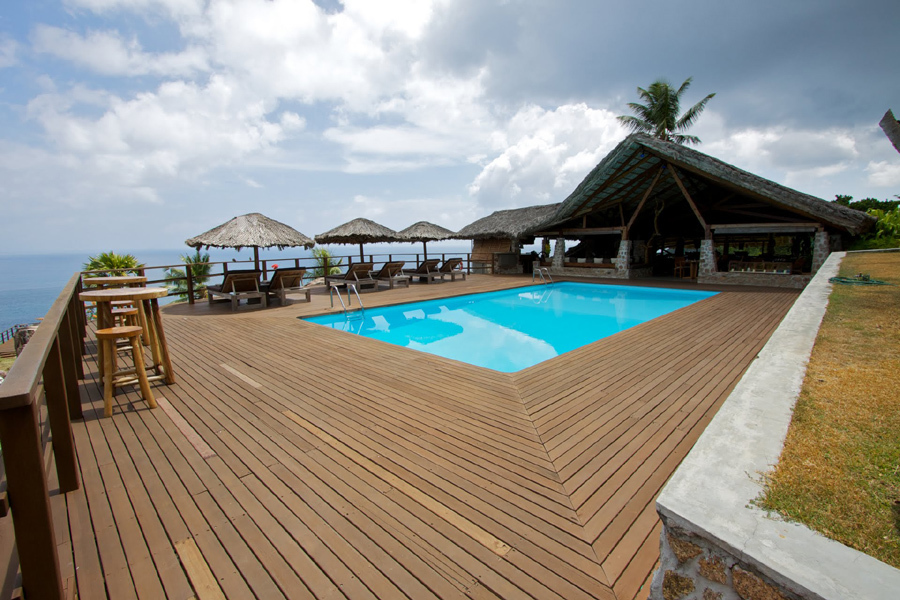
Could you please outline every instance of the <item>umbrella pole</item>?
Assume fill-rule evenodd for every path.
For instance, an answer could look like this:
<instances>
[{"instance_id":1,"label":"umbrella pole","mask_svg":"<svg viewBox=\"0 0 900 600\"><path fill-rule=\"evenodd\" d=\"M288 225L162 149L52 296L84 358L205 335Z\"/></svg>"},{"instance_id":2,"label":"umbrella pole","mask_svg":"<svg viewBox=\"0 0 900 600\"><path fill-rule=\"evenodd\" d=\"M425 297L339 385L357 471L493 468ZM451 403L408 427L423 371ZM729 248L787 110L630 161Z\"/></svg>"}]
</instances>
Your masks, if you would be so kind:
<instances>
[{"instance_id":1,"label":"umbrella pole","mask_svg":"<svg viewBox=\"0 0 900 600\"><path fill-rule=\"evenodd\" d=\"M424 259L422 260L426 260L428 259L427 254L427 242L425 241L423 241L423 251Z\"/></svg>"},{"instance_id":2,"label":"umbrella pole","mask_svg":"<svg viewBox=\"0 0 900 600\"><path fill-rule=\"evenodd\" d=\"M260 270L259 263L259 250L258 246L254 246L254 254L255 270L258 271Z\"/></svg>"},{"instance_id":3,"label":"umbrella pole","mask_svg":"<svg viewBox=\"0 0 900 600\"><path fill-rule=\"evenodd\" d=\"M360 262L365 262L365 260L363 252L363 243L361 243L359 244L360 250Z\"/></svg>"}]
</instances>

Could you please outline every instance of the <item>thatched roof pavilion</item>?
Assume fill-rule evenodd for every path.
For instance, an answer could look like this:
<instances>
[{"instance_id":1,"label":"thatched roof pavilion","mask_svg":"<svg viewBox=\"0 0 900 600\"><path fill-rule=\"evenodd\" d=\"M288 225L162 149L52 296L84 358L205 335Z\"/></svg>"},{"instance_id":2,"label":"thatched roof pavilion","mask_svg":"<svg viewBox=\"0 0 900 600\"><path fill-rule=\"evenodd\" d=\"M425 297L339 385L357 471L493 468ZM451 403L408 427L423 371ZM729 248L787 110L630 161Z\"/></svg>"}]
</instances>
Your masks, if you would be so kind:
<instances>
[{"instance_id":1,"label":"thatched roof pavilion","mask_svg":"<svg viewBox=\"0 0 900 600\"><path fill-rule=\"evenodd\" d=\"M398 233L391 229L365 218L357 218L316 236L316 242L322 244L359 244L360 250L360 260L364 262L363 243L391 242L398 241Z\"/></svg>"},{"instance_id":2,"label":"thatched roof pavilion","mask_svg":"<svg viewBox=\"0 0 900 600\"><path fill-rule=\"evenodd\" d=\"M793 226L826 227L852 234L863 233L873 226L875 220L865 213L791 189L738 168L693 149L640 134L631 134L588 174L540 229L593 229L607 227L625 230L640 224L635 219L650 199L657 204L681 204L686 210L680 210L676 224L667 216L669 228L698 229L702 237L704 229L755 225L775 231L789 229ZM575 221L588 216L588 222L579 227Z\"/></svg>"},{"instance_id":3,"label":"thatched roof pavilion","mask_svg":"<svg viewBox=\"0 0 900 600\"><path fill-rule=\"evenodd\" d=\"M722 281L749 283L736 274L743 261L764 263L762 272L798 275L790 278L752 278L756 283L801 287L845 237L868 231L876 221L868 214L785 187L690 148L641 134L629 135L593 169L545 222L531 230L532 234L580 241L579 246L559 259L554 268L570 270L575 259L590 266L596 257L617 256L611 276L627 278L666 274L673 256L683 261L688 246L700 267L690 275L706 282Z\"/></svg>"},{"instance_id":4,"label":"thatched roof pavilion","mask_svg":"<svg viewBox=\"0 0 900 600\"><path fill-rule=\"evenodd\" d=\"M533 239L533 231L539 226L555 215L560 203L545 205L539 205L522 208L497 211L466 226L453 235L453 239L471 239L475 240L492 239L507 239L517 242L524 239Z\"/></svg>"},{"instance_id":5,"label":"thatched roof pavilion","mask_svg":"<svg viewBox=\"0 0 900 600\"><path fill-rule=\"evenodd\" d=\"M279 251L287 247L301 247L310 248L315 245L315 241L300 232L285 224L258 213L251 213L234 218L206 232L184 241L186 245L198 249L204 247L234 248L238 250L244 247L253 247L256 267L259 268L258 248L278 247Z\"/></svg>"}]
</instances>

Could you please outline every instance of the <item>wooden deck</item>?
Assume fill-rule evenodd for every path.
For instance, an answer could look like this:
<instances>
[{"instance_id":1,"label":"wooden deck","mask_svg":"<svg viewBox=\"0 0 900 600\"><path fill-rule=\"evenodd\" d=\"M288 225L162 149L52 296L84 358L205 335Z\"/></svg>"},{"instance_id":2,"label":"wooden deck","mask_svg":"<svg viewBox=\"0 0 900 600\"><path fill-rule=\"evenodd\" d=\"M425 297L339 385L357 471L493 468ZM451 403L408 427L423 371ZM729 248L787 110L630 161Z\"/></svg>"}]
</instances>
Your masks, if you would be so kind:
<instances>
[{"instance_id":1,"label":"wooden deck","mask_svg":"<svg viewBox=\"0 0 900 600\"><path fill-rule=\"evenodd\" d=\"M163 317L178 383L153 386L161 408L148 411L135 391L118 392L112 419L104 419L91 338L84 385L85 419L73 423L83 484L79 490L52 499L67 585L82 598L396 598L643 599L658 558L659 528L654 498L798 295L790 290L732 288L689 307L514 374L499 373L309 324L296 317L325 311L329 297L313 293L313 303L231 313L227 306L170 306ZM529 279L472 275L467 282L432 284L362 295L367 306L524 285Z\"/></svg>"}]
</instances>

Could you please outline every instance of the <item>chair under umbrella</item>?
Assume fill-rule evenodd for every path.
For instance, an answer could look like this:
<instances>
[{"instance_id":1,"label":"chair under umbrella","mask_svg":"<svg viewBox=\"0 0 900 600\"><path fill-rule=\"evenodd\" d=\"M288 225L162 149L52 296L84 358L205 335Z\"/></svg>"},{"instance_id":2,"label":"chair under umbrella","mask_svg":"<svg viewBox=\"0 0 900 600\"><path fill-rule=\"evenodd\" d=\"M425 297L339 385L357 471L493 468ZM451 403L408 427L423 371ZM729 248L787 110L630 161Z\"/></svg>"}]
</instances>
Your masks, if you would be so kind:
<instances>
[{"instance_id":1,"label":"chair under umbrella","mask_svg":"<svg viewBox=\"0 0 900 600\"><path fill-rule=\"evenodd\" d=\"M398 233L393 230L365 218L357 218L324 233L315 236L316 243L323 244L359 244L360 254L360 262L365 262L363 247L365 243L393 242L398 241Z\"/></svg>"},{"instance_id":2,"label":"chair under umbrella","mask_svg":"<svg viewBox=\"0 0 900 600\"><path fill-rule=\"evenodd\" d=\"M445 228L426 221L420 221L399 232L398 237L399 241L419 242L423 242L423 249L424 259L427 260L427 242L443 240L447 239L455 233Z\"/></svg>"},{"instance_id":3,"label":"chair under umbrella","mask_svg":"<svg viewBox=\"0 0 900 600\"><path fill-rule=\"evenodd\" d=\"M203 247L234 248L238 250L244 247L253 247L254 253L255 270L259 270L259 248L278 247L279 251L287 247L299 247L312 248L315 244L314 240L289 226L258 213L251 213L236 217L221 225L185 241L185 244L198 250Z\"/></svg>"}]
</instances>

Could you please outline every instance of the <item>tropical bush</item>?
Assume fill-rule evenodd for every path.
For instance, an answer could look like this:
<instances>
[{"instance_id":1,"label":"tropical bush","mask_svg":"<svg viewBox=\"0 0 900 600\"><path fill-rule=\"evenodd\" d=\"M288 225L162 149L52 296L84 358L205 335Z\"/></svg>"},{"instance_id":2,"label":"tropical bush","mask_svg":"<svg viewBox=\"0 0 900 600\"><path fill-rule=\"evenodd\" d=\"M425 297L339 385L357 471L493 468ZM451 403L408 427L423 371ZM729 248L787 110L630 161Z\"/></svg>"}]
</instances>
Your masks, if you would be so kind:
<instances>
[{"instance_id":1,"label":"tropical bush","mask_svg":"<svg viewBox=\"0 0 900 600\"><path fill-rule=\"evenodd\" d=\"M900 248L900 206L896 206L891 210L887 211L877 208L870 208L866 213L878 219L873 233L866 234L857 239L851 246L850 250L859 250L893 248Z\"/></svg>"},{"instance_id":2,"label":"tropical bush","mask_svg":"<svg viewBox=\"0 0 900 600\"><path fill-rule=\"evenodd\" d=\"M82 271L99 271L86 275L89 277L139 275L141 270L144 266L144 263L139 263L135 256L130 254L117 254L114 252L103 252L95 256L89 256L88 262L84 263L82 267Z\"/></svg>"},{"instance_id":3,"label":"tropical bush","mask_svg":"<svg viewBox=\"0 0 900 600\"><path fill-rule=\"evenodd\" d=\"M326 274L331 275L339 274L341 272L340 267L343 259L339 259L335 262L330 252L323 248L314 248L312 253L317 265L313 271L314 277L322 277Z\"/></svg>"},{"instance_id":4,"label":"tropical bush","mask_svg":"<svg viewBox=\"0 0 900 600\"><path fill-rule=\"evenodd\" d=\"M171 295L177 295L180 301L188 301L188 293L186 277L186 269L189 267L193 282L193 295L195 300L206 298L206 284L210 276L212 267L209 263L210 257L208 253L201 253L198 248L193 255L181 255L182 261L188 266L184 269L171 268L166 270L165 277Z\"/></svg>"}]
</instances>

